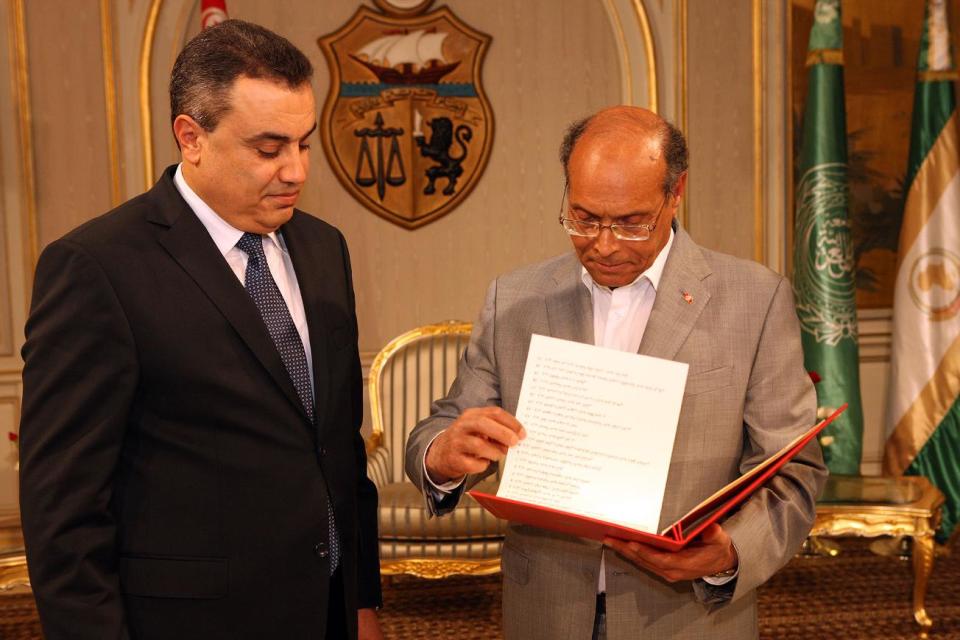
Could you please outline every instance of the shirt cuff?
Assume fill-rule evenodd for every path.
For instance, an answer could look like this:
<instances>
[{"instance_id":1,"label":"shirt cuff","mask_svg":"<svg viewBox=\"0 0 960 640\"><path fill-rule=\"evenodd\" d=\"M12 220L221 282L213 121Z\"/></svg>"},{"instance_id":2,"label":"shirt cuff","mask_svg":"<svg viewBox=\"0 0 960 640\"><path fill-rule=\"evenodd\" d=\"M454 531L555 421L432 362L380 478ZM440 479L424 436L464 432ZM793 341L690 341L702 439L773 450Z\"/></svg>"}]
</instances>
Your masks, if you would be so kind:
<instances>
[{"instance_id":1,"label":"shirt cuff","mask_svg":"<svg viewBox=\"0 0 960 640\"><path fill-rule=\"evenodd\" d=\"M704 576L702 579L708 584L716 586L720 586L728 583L736 579L739 572L739 567L736 572L729 576L716 577L712 576Z\"/></svg>"}]
</instances>

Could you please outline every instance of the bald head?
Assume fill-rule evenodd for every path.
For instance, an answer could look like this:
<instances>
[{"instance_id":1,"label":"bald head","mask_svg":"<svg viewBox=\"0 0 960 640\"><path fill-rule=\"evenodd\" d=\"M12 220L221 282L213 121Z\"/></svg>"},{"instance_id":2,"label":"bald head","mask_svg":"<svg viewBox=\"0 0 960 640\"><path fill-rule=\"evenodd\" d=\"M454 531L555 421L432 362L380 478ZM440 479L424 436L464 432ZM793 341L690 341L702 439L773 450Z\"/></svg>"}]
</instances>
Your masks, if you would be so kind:
<instances>
[{"instance_id":1,"label":"bald head","mask_svg":"<svg viewBox=\"0 0 960 640\"><path fill-rule=\"evenodd\" d=\"M682 133L671 124L656 114L643 108L626 106L614 106L602 110L593 115L573 123L568 129L561 145L560 156L567 182L570 178L570 158L575 153L587 162L615 162L634 166L639 170L649 170L663 166L663 193L674 193L679 177L687 170L687 147Z\"/></svg>"}]
</instances>

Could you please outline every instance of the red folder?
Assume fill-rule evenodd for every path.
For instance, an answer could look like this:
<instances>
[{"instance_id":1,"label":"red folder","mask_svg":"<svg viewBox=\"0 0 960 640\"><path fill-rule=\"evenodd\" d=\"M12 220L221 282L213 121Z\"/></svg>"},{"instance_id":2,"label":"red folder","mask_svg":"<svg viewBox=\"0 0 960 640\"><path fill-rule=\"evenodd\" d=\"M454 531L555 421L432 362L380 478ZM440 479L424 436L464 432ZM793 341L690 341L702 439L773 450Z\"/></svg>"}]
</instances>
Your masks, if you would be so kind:
<instances>
[{"instance_id":1,"label":"red folder","mask_svg":"<svg viewBox=\"0 0 960 640\"><path fill-rule=\"evenodd\" d=\"M487 510L498 518L588 539L601 540L607 537L636 541L672 551L680 550L708 526L722 517L742 502L774 475L828 425L847 408L846 402L837 410L762 463L713 494L667 528L659 535L592 518L533 504L503 498L477 491L467 492Z\"/></svg>"}]
</instances>

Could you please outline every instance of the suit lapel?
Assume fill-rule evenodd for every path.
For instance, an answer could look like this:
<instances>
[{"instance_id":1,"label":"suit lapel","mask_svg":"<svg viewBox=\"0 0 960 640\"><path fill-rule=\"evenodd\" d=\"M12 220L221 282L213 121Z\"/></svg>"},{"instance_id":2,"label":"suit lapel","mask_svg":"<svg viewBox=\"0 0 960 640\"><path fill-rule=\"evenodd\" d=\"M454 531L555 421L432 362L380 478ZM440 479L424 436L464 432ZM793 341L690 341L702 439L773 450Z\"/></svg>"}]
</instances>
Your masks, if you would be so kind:
<instances>
[{"instance_id":1,"label":"suit lapel","mask_svg":"<svg viewBox=\"0 0 960 640\"><path fill-rule=\"evenodd\" d=\"M320 261L318 256L311 255L310 244L305 237L305 229L299 222L298 217L304 214L295 213L293 218L282 227L283 238L289 252L294 267L308 325L314 381L314 412L317 429L322 431L328 392L327 338L329 330L322 317L324 287L328 276Z\"/></svg>"},{"instance_id":2,"label":"suit lapel","mask_svg":"<svg viewBox=\"0 0 960 640\"><path fill-rule=\"evenodd\" d=\"M563 261L553 276L556 287L545 299L550 336L588 344L594 344L593 307L589 290L583 285L581 277L581 265L575 254L571 253L568 260Z\"/></svg>"},{"instance_id":3,"label":"suit lapel","mask_svg":"<svg viewBox=\"0 0 960 640\"><path fill-rule=\"evenodd\" d=\"M685 231L678 224L675 228L675 239L667 259L652 311L639 348L640 354L669 359L673 359L691 331L710 298L710 292L702 282L711 272L700 250Z\"/></svg>"},{"instance_id":4,"label":"suit lapel","mask_svg":"<svg viewBox=\"0 0 960 640\"><path fill-rule=\"evenodd\" d=\"M191 277L220 311L266 369L282 391L307 420L307 416L278 352L254 303L225 260L202 224L179 194L172 180L174 167L169 169L149 194L155 205L148 214L148 221L158 226L157 240L171 256Z\"/></svg>"}]
</instances>

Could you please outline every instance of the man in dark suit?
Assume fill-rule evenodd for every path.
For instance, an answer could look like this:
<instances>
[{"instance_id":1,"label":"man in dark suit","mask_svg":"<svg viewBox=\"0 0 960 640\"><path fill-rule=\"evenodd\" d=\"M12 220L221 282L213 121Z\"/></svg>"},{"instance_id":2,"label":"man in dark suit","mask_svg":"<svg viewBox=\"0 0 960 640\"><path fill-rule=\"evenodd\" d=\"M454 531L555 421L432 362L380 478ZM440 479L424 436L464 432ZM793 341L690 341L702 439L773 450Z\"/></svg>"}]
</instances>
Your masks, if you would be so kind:
<instances>
[{"instance_id":1,"label":"man in dark suit","mask_svg":"<svg viewBox=\"0 0 960 640\"><path fill-rule=\"evenodd\" d=\"M288 41L258 26L229 20L194 37L177 59L171 81L172 124L183 162L166 170L154 188L50 244L39 260L30 317L26 329L22 438L21 507L31 580L47 639L192 638L357 638L381 638L374 611L380 603L375 488L368 479L361 435L362 393L351 270L344 238L334 227L293 208L307 176L310 137L317 126L309 60Z\"/></svg>"}]
</instances>

